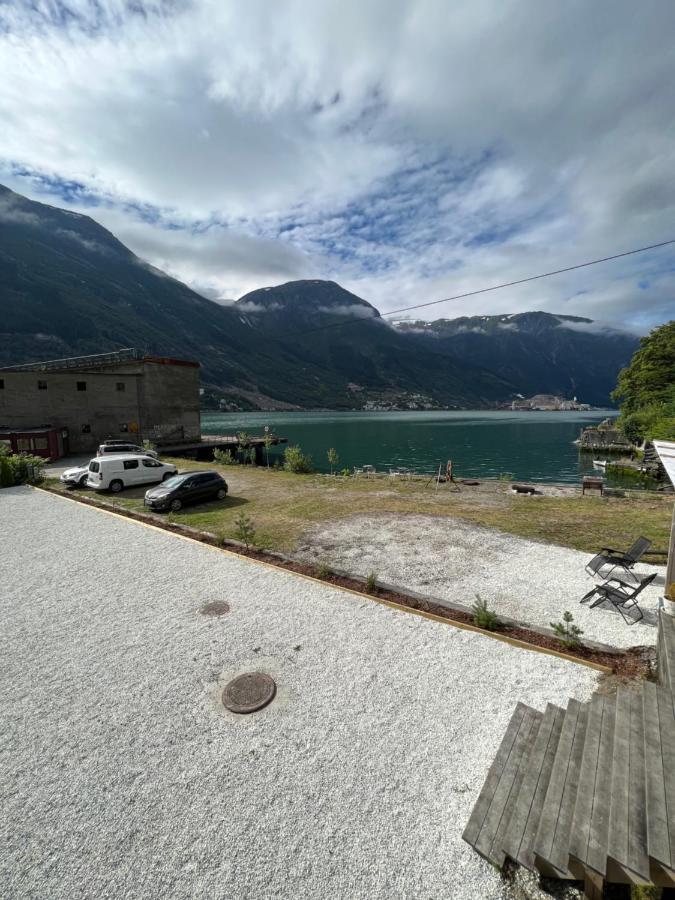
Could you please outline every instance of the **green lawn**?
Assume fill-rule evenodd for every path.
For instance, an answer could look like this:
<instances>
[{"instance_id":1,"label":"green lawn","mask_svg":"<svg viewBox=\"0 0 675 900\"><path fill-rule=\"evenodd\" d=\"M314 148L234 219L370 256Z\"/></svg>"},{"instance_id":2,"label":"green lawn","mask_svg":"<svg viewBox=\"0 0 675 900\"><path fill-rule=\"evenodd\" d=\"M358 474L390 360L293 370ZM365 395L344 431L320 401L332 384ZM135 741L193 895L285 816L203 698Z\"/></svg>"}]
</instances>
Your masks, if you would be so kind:
<instances>
[{"instance_id":1,"label":"green lawn","mask_svg":"<svg viewBox=\"0 0 675 900\"><path fill-rule=\"evenodd\" d=\"M166 519L213 532L225 538L236 538L236 518L243 511L255 524L257 545L269 549L292 551L304 529L314 523L361 514L394 513L451 516L518 535L590 552L602 546L625 547L642 533L651 539L655 548L667 549L674 496L633 493L625 498L582 497L576 493L559 496L528 497L512 494L508 484L493 482L474 487L463 486L455 493L443 484L436 488L421 482L400 482L384 478L332 478L321 475L296 475L282 471L251 467L216 467L222 472L228 482L230 491L225 501L187 508L179 513L167 514ZM100 498L124 508L142 510L144 489L136 488L119 495L103 494ZM180 469L203 468L203 464L176 458L175 463ZM81 491L96 499L95 491ZM59 486L58 480L50 480L50 486Z\"/></svg>"}]
</instances>

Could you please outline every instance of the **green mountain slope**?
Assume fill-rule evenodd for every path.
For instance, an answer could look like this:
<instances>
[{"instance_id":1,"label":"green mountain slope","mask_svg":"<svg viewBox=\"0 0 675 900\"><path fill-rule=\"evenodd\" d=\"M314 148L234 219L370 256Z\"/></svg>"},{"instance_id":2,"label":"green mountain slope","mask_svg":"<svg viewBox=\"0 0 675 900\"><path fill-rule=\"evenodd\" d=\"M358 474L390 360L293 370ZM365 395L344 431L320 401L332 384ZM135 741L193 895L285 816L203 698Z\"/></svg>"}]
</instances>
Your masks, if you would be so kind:
<instances>
[{"instance_id":1,"label":"green mountain slope","mask_svg":"<svg viewBox=\"0 0 675 900\"><path fill-rule=\"evenodd\" d=\"M605 404L619 368L627 362L635 345L629 339L575 332L560 325L562 318L539 313L510 317L508 329L492 318L443 321L427 326L409 322L394 328L370 304L330 281L299 281L254 291L227 307L206 299L183 284L148 265L91 218L33 201L0 186L0 366L133 347L152 353L200 360L206 401L214 404L222 397L241 408L360 408L369 403L413 406L485 407L509 400L518 392L556 391Z\"/></svg>"},{"instance_id":2,"label":"green mountain slope","mask_svg":"<svg viewBox=\"0 0 675 900\"><path fill-rule=\"evenodd\" d=\"M527 397L537 393L552 393L597 405L606 405L615 386L618 372L630 359L638 344L636 336L598 326L591 319L538 312L528 312L512 315L463 317L451 320L438 320L431 322L397 322L398 330L417 341L419 347L432 348L455 359L487 367L514 386L517 392Z\"/></svg>"}]
</instances>

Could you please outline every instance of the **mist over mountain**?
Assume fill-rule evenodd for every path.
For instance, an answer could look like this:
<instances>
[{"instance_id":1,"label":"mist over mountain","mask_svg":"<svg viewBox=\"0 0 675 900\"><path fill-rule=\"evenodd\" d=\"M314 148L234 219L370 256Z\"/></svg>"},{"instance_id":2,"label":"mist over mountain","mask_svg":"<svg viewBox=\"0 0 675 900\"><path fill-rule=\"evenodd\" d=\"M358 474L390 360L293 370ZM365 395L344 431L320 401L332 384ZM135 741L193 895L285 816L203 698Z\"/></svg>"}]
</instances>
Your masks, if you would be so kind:
<instances>
[{"instance_id":1,"label":"mist over mountain","mask_svg":"<svg viewBox=\"0 0 675 900\"><path fill-rule=\"evenodd\" d=\"M0 185L0 366L99 352L134 346L152 353L200 360L206 402L214 405L223 397L228 408L363 408L368 405L392 405L407 408L488 407L507 402L518 393L555 392L596 404L606 404L619 369L627 363L638 342L633 337L596 329L590 320L539 313L390 324L372 305L331 281L296 281L250 292L231 305L216 304L141 260L92 218L32 201Z\"/></svg>"}]
</instances>

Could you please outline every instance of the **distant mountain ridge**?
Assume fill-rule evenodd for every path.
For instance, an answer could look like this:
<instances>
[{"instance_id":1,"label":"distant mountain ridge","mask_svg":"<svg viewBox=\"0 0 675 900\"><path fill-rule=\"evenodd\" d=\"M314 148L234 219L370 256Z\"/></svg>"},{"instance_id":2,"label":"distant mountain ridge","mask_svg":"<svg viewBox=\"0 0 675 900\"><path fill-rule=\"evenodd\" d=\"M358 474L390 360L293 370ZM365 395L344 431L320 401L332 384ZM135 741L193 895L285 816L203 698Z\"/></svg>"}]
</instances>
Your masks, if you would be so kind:
<instances>
[{"instance_id":1,"label":"distant mountain ridge","mask_svg":"<svg viewBox=\"0 0 675 900\"><path fill-rule=\"evenodd\" d=\"M509 401L517 393L560 392L600 405L606 403L619 369L627 363L638 340L591 332L590 320L539 313L391 324L371 304L331 281L304 280L252 291L231 305L219 305L142 261L109 232L89 217L32 201L0 185L0 365L100 352L133 345L152 353L193 358L201 362L206 402L214 405L223 397L231 408L361 408L378 404L411 408L485 408Z\"/></svg>"}]
</instances>

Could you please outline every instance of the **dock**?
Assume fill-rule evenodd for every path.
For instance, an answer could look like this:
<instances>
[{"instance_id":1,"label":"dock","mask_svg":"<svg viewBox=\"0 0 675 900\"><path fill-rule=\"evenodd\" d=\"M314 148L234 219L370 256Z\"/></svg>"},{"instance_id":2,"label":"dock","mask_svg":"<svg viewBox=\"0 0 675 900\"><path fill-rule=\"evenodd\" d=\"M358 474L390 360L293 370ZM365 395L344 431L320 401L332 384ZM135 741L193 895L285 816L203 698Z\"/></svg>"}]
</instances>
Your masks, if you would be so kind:
<instances>
[{"instance_id":1,"label":"dock","mask_svg":"<svg viewBox=\"0 0 675 900\"><path fill-rule=\"evenodd\" d=\"M212 460L214 450L230 450L234 455L244 448L253 448L255 452L255 465L262 465L264 461L264 453L266 437L269 438L270 446L276 446L289 443L287 438L272 434L268 436L254 435L249 436L245 442L241 441L238 435L205 435L198 441L157 444L163 454L192 458L200 460Z\"/></svg>"}]
</instances>

